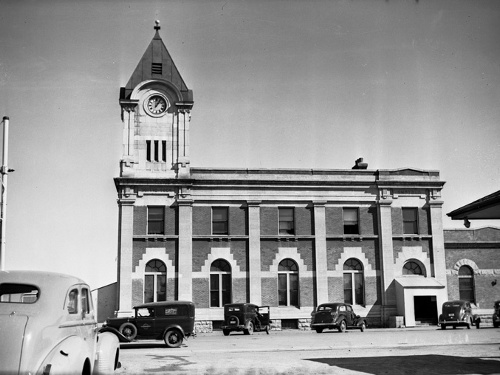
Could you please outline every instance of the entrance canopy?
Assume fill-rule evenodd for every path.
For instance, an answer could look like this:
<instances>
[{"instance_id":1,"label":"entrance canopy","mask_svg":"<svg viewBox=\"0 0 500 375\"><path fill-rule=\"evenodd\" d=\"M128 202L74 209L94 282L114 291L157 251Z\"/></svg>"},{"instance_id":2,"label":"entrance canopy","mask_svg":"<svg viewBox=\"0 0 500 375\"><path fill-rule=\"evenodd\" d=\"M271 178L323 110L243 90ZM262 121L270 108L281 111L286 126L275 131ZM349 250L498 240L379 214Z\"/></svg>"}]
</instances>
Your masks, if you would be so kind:
<instances>
[{"instance_id":1,"label":"entrance canopy","mask_svg":"<svg viewBox=\"0 0 500 375\"><path fill-rule=\"evenodd\" d=\"M400 277L395 279L398 316L404 316L405 320L405 326L410 327L416 325L416 309L415 302L416 298L421 301L424 296L430 297L428 301L433 301L427 306L417 306L418 311L429 310L426 315L435 317L436 322L442 305L447 299L447 291L445 285L439 283L436 279L418 276L409 276L407 277Z\"/></svg>"},{"instance_id":2,"label":"entrance canopy","mask_svg":"<svg viewBox=\"0 0 500 375\"><path fill-rule=\"evenodd\" d=\"M467 227L468 220L483 220L500 219L500 190L496 192L479 199L447 214L452 220L464 220Z\"/></svg>"}]
</instances>

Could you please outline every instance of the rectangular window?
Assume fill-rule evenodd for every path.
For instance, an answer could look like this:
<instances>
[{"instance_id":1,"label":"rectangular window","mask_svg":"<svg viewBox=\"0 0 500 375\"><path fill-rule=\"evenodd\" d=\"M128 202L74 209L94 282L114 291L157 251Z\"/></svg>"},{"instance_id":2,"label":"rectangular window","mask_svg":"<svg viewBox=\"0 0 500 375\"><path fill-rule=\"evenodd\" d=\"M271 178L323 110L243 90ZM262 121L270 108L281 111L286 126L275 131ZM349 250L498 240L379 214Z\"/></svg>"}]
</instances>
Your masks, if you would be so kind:
<instances>
[{"instance_id":1,"label":"rectangular window","mask_svg":"<svg viewBox=\"0 0 500 375\"><path fill-rule=\"evenodd\" d=\"M279 234L282 235L293 235L295 234L294 223L294 208L279 208Z\"/></svg>"},{"instance_id":2,"label":"rectangular window","mask_svg":"<svg viewBox=\"0 0 500 375\"><path fill-rule=\"evenodd\" d=\"M402 209L403 221L403 233L406 234L418 234L418 212L417 208L404 208Z\"/></svg>"},{"instance_id":3,"label":"rectangular window","mask_svg":"<svg viewBox=\"0 0 500 375\"><path fill-rule=\"evenodd\" d=\"M166 162L167 157L166 142L167 141L162 141L162 159L160 159L164 162Z\"/></svg>"},{"instance_id":4,"label":"rectangular window","mask_svg":"<svg viewBox=\"0 0 500 375\"><path fill-rule=\"evenodd\" d=\"M152 160L151 147L151 142L152 141L148 140L146 142L146 159L147 161L151 161Z\"/></svg>"},{"instance_id":5,"label":"rectangular window","mask_svg":"<svg viewBox=\"0 0 500 375\"><path fill-rule=\"evenodd\" d=\"M148 207L148 213L147 234L164 234L164 207L157 207L151 206L153 207Z\"/></svg>"},{"instance_id":6,"label":"rectangular window","mask_svg":"<svg viewBox=\"0 0 500 375\"><path fill-rule=\"evenodd\" d=\"M212 234L217 235L228 235L228 207L212 207Z\"/></svg>"},{"instance_id":7,"label":"rectangular window","mask_svg":"<svg viewBox=\"0 0 500 375\"><path fill-rule=\"evenodd\" d=\"M360 234L359 229L358 209L356 208L344 208L343 211L343 220L344 234Z\"/></svg>"},{"instance_id":8,"label":"rectangular window","mask_svg":"<svg viewBox=\"0 0 500 375\"><path fill-rule=\"evenodd\" d=\"M159 141L155 140L154 143L154 161L158 162L159 160Z\"/></svg>"}]
</instances>

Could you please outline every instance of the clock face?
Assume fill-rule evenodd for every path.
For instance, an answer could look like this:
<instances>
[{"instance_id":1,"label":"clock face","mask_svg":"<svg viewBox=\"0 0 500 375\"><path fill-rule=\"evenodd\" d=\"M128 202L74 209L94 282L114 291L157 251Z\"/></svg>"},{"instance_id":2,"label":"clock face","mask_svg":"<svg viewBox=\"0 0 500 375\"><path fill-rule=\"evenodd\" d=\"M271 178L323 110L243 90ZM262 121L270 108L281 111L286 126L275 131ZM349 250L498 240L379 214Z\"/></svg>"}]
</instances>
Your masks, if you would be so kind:
<instances>
[{"instance_id":1,"label":"clock face","mask_svg":"<svg viewBox=\"0 0 500 375\"><path fill-rule=\"evenodd\" d=\"M147 111L154 115L158 115L164 113L167 109L167 104L166 99L159 95L152 95L147 101Z\"/></svg>"}]
</instances>

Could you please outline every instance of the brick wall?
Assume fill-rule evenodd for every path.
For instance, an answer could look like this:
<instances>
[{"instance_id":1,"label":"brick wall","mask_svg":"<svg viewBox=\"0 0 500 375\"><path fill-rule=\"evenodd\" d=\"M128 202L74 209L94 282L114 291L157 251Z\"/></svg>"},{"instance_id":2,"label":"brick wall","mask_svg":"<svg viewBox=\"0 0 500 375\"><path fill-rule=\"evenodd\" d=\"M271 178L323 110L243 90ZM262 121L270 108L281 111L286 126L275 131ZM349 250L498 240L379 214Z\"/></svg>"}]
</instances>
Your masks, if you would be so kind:
<instances>
[{"instance_id":1,"label":"brick wall","mask_svg":"<svg viewBox=\"0 0 500 375\"><path fill-rule=\"evenodd\" d=\"M262 288L262 305L278 306L278 300L277 279L275 278L261 278Z\"/></svg>"},{"instance_id":2,"label":"brick wall","mask_svg":"<svg viewBox=\"0 0 500 375\"><path fill-rule=\"evenodd\" d=\"M499 270L499 277L500 275L500 247L488 248L451 248L446 246L446 269L452 269L459 260L464 259L471 260L476 263L479 269L495 269Z\"/></svg>"},{"instance_id":3,"label":"brick wall","mask_svg":"<svg viewBox=\"0 0 500 375\"><path fill-rule=\"evenodd\" d=\"M237 264L242 272L247 272L247 267L248 241L239 239L228 241L212 241L208 239L197 239L193 240L192 267L193 272L200 272L202 266L204 266L210 252L212 248L225 247L229 247L231 253Z\"/></svg>"},{"instance_id":4,"label":"brick wall","mask_svg":"<svg viewBox=\"0 0 500 375\"><path fill-rule=\"evenodd\" d=\"M344 301L343 279L343 277L328 277L328 295L329 301L340 301L338 302Z\"/></svg>"},{"instance_id":5,"label":"brick wall","mask_svg":"<svg viewBox=\"0 0 500 375\"><path fill-rule=\"evenodd\" d=\"M193 235L207 235L207 236L212 234L212 212L211 207L205 206L193 206L192 215L193 231Z\"/></svg>"},{"instance_id":6,"label":"brick wall","mask_svg":"<svg viewBox=\"0 0 500 375\"><path fill-rule=\"evenodd\" d=\"M360 207L359 210L360 232L361 235L375 235L378 233L377 208L375 205L370 207Z\"/></svg>"},{"instance_id":7,"label":"brick wall","mask_svg":"<svg viewBox=\"0 0 500 375\"><path fill-rule=\"evenodd\" d=\"M197 308L209 308L209 280L205 278L192 278L193 297L193 301Z\"/></svg>"},{"instance_id":8,"label":"brick wall","mask_svg":"<svg viewBox=\"0 0 500 375\"><path fill-rule=\"evenodd\" d=\"M247 279L239 278L233 278L232 281L232 302L234 303L238 303L251 302L253 301L248 301L247 296Z\"/></svg>"},{"instance_id":9,"label":"brick wall","mask_svg":"<svg viewBox=\"0 0 500 375\"><path fill-rule=\"evenodd\" d=\"M161 248L165 249L165 254L169 254L169 259L175 264L176 260L177 246L177 239L170 239L163 241L155 241L133 240L133 251L132 272L135 272L135 267L139 265L139 261L143 258L144 253L146 252L146 248ZM168 274L168 268L167 271Z\"/></svg>"},{"instance_id":10,"label":"brick wall","mask_svg":"<svg viewBox=\"0 0 500 375\"><path fill-rule=\"evenodd\" d=\"M279 231L279 227L278 208L276 207L261 207L260 212L260 219L261 235L277 235Z\"/></svg>"},{"instance_id":11,"label":"brick wall","mask_svg":"<svg viewBox=\"0 0 500 375\"><path fill-rule=\"evenodd\" d=\"M147 206L134 206L133 231L133 235L147 235ZM164 225L165 223L164 233L167 235L176 235L178 232L178 218L177 209L174 207L165 206L165 218Z\"/></svg>"},{"instance_id":12,"label":"brick wall","mask_svg":"<svg viewBox=\"0 0 500 375\"><path fill-rule=\"evenodd\" d=\"M394 240L393 243L394 260L395 262L398 256L402 251L402 247L405 246L421 246L422 248L423 253L427 254L427 258L431 259L430 254L430 241L432 240L427 239L424 239L420 240L405 241L399 240ZM431 270L427 270L428 275L430 271Z\"/></svg>"},{"instance_id":13,"label":"brick wall","mask_svg":"<svg viewBox=\"0 0 500 375\"><path fill-rule=\"evenodd\" d=\"M343 212L341 207L325 207L325 211L326 235L343 235Z\"/></svg>"},{"instance_id":14,"label":"brick wall","mask_svg":"<svg viewBox=\"0 0 500 375\"><path fill-rule=\"evenodd\" d=\"M313 278L307 277L300 277L299 280L299 302L300 306L315 306L314 291L314 282Z\"/></svg>"},{"instance_id":15,"label":"brick wall","mask_svg":"<svg viewBox=\"0 0 500 375\"><path fill-rule=\"evenodd\" d=\"M229 235L248 235L247 211L247 207L229 207Z\"/></svg>"},{"instance_id":16,"label":"brick wall","mask_svg":"<svg viewBox=\"0 0 500 375\"><path fill-rule=\"evenodd\" d=\"M295 211L295 224L296 228L295 234L300 236L301 235L311 235L314 233L313 212L313 208L307 207L296 207L294 211Z\"/></svg>"}]
</instances>

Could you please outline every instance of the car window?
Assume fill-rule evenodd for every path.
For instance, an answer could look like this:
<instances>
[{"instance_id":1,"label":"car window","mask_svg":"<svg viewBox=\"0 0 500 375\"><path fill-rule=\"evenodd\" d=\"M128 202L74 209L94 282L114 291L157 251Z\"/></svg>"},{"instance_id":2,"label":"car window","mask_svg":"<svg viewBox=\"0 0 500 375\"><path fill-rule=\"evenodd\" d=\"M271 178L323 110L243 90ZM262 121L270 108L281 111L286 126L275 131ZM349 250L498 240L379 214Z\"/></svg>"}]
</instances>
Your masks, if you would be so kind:
<instances>
[{"instance_id":1,"label":"car window","mask_svg":"<svg viewBox=\"0 0 500 375\"><path fill-rule=\"evenodd\" d=\"M90 310L90 302L89 293L88 289L84 288L82 290L82 307L83 311L85 314L89 314Z\"/></svg>"},{"instance_id":2,"label":"car window","mask_svg":"<svg viewBox=\"0 0 500 375\"><path fill-rule=\"evenodd\" d=\"M240 307L230 307L229 306L228 311L240 311Z\"/></svg>"},{"instance_id":3,"label":"car window","mask_svg":"<svg viewBox=\"0 0 500 375\"><path fill-rule=\"evenodd\" d=\"M78 290L76 289L72 289L69 293L67 297L66 306L66 308L69 314L77 314L78 312Z\"/></svg>"},{"instance_id":4,"label":"car window","mask_svg":"<svg viewBox=\"0 0 500 375\"><path fill-rule=\"evenodd\" d=\"M8 283L2 283L0 286L0 303L17 303L28 304L35 303L39 298L40 292L38 288L34 286L26 284Z\"/></svg>"},{"instance_id":5,"label":"car window","mask_svg":"<svg viewBox=\"0 0 500 375\"><path fill-rule=\"evenodd\" d=\"M339 305L339 311L343 312L346 311L346 306L345 305L341 305L340 307Z\"/></svg>"},{"instance_id":6,"label":"car window","mask_svg":"<svg viewBox=\"0 0 500 375\"><path fill-rule=\"evenodd\" d=\"M328 311L332 310L332 307L330 306L319 306L318 309L318 311Z\"/></svg>"},{"instance_id":7,"label":"car window","mask_svg":"<svg viewBox=\"0 0 500 375\"><path fill-rule=\"evenodd\" d=\"M140 317L150 317L154 316L154 309L150 308L138 308L137 310L136 308L137 316Z\"/></svg>"},{"instance_id":8,"label":"car window","mask_svg":"<svg viewBox=\"0 0 500 375\"><path fill-rule=\"evenodd\" d=\"M352 312L353 311L351 306L346 306L346 308L348 312Z\"/></svg>"}]
</instances>

